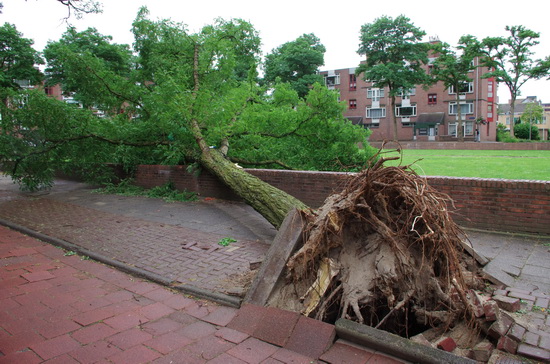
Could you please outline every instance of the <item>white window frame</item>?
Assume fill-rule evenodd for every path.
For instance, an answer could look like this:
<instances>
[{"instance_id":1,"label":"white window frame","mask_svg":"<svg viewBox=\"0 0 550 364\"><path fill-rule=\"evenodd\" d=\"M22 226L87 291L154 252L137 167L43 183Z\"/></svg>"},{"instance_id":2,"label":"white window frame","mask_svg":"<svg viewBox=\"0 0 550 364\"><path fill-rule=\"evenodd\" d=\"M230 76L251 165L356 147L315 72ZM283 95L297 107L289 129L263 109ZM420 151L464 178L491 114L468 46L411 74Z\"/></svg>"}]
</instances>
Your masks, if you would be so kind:
<instances>
[{"instance_id":1,"label":"white window frame","mask_svg":"<svg viewBox=\"0 0 550 364\"><path fill-rule=\"evenodd\" d=\"M367 99L371 99L374 101L378 101L382 98L384 97L384 89L382 88L371 88L367 89Z\"/></svg>"},{"instance_id":2,"label":"white window frame","mask_svg":"<svg viewBox=\"0 0 550 364\"><path fill-rule=\"evenodd\" d=\"M467 110L462 110L461 114L464 115L473 114L474 112L474 103L469 101L467 102L462 102L460 103L461 107L467 106ZM450 102L449 105L449 109L448 111L449 115L456 115L458 114L457 103L455 102Z\"/></svg>"},{"instance_id":3,"label":"white window frame","mask_svg":"<svg viewBox=\"0 0 550 364\"><path fill-rule=\"evenodd\" d=\"M412 104L409 106L399 106L401 105L396 106L395 111L396 118L397 117L403 117L407 118L408 117L412 117L417 116L417 108L416 104ZM403 108L413 108L413 113L409 115L401 115L401 109Z\"/></svg>"},{"instance_id":4,"label":"white window frame","mask_svg":"<svg viewBox=\"0 0 550 364\"><path fill-rule=\"evenodd\" d=\"M467 85L468 89L468 91L464 92L460 92L460 94L473 93L474 91L474 85L473 81L469 82L465 82L462 84ZM455 89L454 91L454 86L451 86L449 89L449 94L456 94Z\"/></svg>"},{"instance_id":5,"label":"white window frame","mask_svg":"<svg viewBox=\"0 0 550 364\"><path fill-rule=\"evenodd\" d=\"M416 94L416 88L410 88L412 89L405 90L401 90L398 95L399 96L403 99L410 99L411 96L415 96Z\"/></svg>"},{"instance_id":6,"label":"white window frame","mask_svg":"<svg viewBox=\"0 0 550 364\"><path fill-rule=\"evenodd\" d=\"M326 75L324 77L325 85L330 88L331 87L333 87L337 85L340 85L340 74L338 73L334 74L332 74ZM333 80L333 82L329 84L329 79Z\"/></svg>"},{"instance_id":7,"label":"white window frame","mask_svg":"<svg viewBox=\"0 0 550 364\"><path fill-rule=\"evenodd\" d=\"M386 116L386 108L384 107L377 107L375 108L371 107L367 107L366 110L366 118L372 119L376 119L385 118ZM374 117L373 118L372 113L375 110L381 110L381 116L378 116Z\"/></svg>"},{"instance_id":8,"label":"white window frame","mask_svg":"<svg viewBox=\"0 0 550 364\"><path fill-rule=\"evenodd\" d=\"M463 135L466 136L470 136L474 135L474 121L463 121L462 125L463 129ZM454 136L457 137L457 134L458 122L448 123L448 130L449 134Z\"/></svg>"}]
</instances>

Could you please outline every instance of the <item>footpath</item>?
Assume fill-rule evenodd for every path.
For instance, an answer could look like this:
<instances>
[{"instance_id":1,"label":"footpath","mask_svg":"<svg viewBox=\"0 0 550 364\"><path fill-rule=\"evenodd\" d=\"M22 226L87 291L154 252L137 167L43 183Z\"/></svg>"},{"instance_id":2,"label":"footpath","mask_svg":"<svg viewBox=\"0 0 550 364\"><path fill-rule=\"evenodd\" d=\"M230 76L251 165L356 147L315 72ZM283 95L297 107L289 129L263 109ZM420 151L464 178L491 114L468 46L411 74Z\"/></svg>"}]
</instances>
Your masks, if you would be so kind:
<instances>
[{"instance_id":1,"label":"footpath","mask_svg":"<svg viewBox=\"0 0 550 364\"><path fill-rule=\"evenodd\" d=\"M238 308L252 268L261 264L277 231L249 207L241 203L207 199L189 203L168 203L155 199L95 194L84 184L59 180L48 193L23 193L5 177L0 175L0 222L9 227L0 227L0 363L108 362L117 363L163 362L182 363L306 363L315 362L338 363L395 363L408 362L373 348L361 347L335 337L334 326L276 309L248 305ZM550 239L469 231L469 236L476 251L491 261L485 268L496 280L520 293L525 307L541 307L530 341L543 360L550 351L550 322L547 296L550 292ZM18 230L67 249L59 249L13 230ZM218 244L224 237L237 240L225 246ZM68 249L78 252L75 256Z\"/></svg>"}]
</instances>

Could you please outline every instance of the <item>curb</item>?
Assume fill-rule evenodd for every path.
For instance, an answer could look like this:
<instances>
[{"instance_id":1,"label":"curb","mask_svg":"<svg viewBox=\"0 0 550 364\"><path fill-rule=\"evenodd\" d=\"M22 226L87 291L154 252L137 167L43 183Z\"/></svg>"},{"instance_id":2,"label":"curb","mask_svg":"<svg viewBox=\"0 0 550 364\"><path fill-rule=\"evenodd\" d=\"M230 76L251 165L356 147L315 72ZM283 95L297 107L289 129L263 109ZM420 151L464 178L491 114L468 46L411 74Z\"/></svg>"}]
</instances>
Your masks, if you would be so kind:
<instances>
[{"instance_id":1,"label":"curb","mask_svg":"<svg viewBox=\"0 0 550 364\"><path fill-rule=\"evenodd\" d=\"M160 275L107 257L88 250L67 241L53 237L47 235L0 218L0 224L14 230L63 249L72 251L80 255L87 256L94 260L113 267L130 274L165 286L196 297L210 300L220 304L236 308L240 308L242 299L217 292L211 291L187 284L178 285L174 285L174 282Z\"/></svg>"},{"instance_id":2,"label":"curb","mask_svg":"<svg viewBox=\"0 0 550 364\"><path fill-rule=\"evenodd\" d=\"M444 363L455 364L472 364L477 362L445 351L422 345L388 332L380 330L345 319L338 319L335 324L336 332L337 336L341 338L368 348L372 348L384 353L415 363L436 364Z\"/></svg>"}]
</instances>

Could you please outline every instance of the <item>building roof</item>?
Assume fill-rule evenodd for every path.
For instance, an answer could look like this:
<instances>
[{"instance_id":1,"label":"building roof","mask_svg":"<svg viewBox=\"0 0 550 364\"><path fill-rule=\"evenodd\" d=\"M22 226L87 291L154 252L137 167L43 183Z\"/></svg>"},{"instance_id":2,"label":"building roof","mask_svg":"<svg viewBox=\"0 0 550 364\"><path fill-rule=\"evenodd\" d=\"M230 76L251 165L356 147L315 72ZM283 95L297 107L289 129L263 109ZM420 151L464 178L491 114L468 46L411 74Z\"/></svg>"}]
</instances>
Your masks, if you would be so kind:
<instances>
[{"instance_id":1,"label":"building roof","mask_svg":"<svg viewBox=\"0 0 550 364\"><path fill-rule=\"evenodd\" d=\"M418 118L417 120L417 124L420 123L432 124L443 123L445 114L444 112L436 112L432 113L421 113Z\"/></svg>"}]
</instances>

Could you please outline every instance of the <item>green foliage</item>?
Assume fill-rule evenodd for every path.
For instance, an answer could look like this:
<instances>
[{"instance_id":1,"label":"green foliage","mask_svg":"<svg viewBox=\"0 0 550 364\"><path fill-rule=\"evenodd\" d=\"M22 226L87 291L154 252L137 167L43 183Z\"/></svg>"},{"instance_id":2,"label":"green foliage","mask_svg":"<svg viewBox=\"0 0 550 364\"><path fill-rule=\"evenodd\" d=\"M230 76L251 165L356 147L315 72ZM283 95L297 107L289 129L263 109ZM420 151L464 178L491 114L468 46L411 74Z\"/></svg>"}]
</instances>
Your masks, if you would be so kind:
<instances>
[{"instance_id":1,"label":"green foliage","mask_svg":"<svg viewBox=\"0 0 550 364\"><path fill-rule=\"evenodd\" d=\"M229 237L224 237L226 238L222 238L218 243L218 245L224 246L224 247L228 246L232 243L236 242L238 241L234 239Z\"/></svg>"},{"instance_id":2,"label":"green foliage","mask_svg":"<svg viewBox=\"0 0 550 364\"><path fill-rule=\"evenodd\" d=\"M6 22L0 29L0 88L20 89L20 86L14 81L18 80L25 81L30 81L30 85L34 85L39 84L43 77L42 73L35 67L44 63L38 52L32 48L33 41L29 39L23 38L22 34L18 32L15 26Z\"/></svg>"},{"instance_id":3,"label":"green foliage","mask_svg":"<svg viewBox=\"0 0 550 364\"><path fill-rule=\"evenodd\" d=\"M522 123L515 125L514 132L514 134L517 138L527 140L540 140L539 130L538 129L536 125L534 125L527 123Z\"/></svg>"},{"instance_id":4,"label":"green foliage","mask_svg":"<svg viewBox=\"0 0 550 364\"><path fill-rule=\"evenodd\" d=\"M211 147L227 150L227 158L244 166L285 167L298 169L353 170L363 167L374 153L367 143L368 131L352 124L342 117L343 105L339 103L336 94L316 83L303 99L286 83L277 83L264 87L258 84L257 68L260 51L260 40L254 26L240 19L226 21L221 19L195 33L189 32L185 25L166 20L149 20L147 10L142 8L133 24L134 48L111 43L111 38L100 34L94 28L79 32L70 27L59 41L50 43L45 52L48 61L47 74L50 83L61 82L86 107L79 109L36 93L9 96L15 98L29 98L17 107L5 108L6 118L2 120L2 160L9 165L8 171L17 181L36 186L51 181L55 170L75 172L106 182L108 176L101 171L105 163L123 164L128 170L139 163L168 164L198 163L204 149ZM105 111L107 117L99 118L93 115L87 106L93 106Z\"/></svg>"},{"instance_id":5,"label":"green foliage","mask_svg":"<svg viewBox=\"0 0 550 364\"><path fill-rule=\"evenodd\" d=\"M304 97L309 92L309 88L314 84L323 82L323 78L318 73L319 67L324 64L324 55L326 48L321 44L319 39L313 34L305 34L292 41L284 44L273 50L271 54L266 55L264 68L265 72L263 81L272 86L277 81L290 83L291 87L297 92L300 97Z\"/></svg>"},{"instance_id":6,"label":"green foliage","mask_svg":"<svg viewBox=\"0 0 550 364\"><path fill-rule=\"evenodd\" d=\"M432 80L421 66L427 64L429 47L427 43L422 42L425 32L413 24L408 17L401 15L396 18L386 16L376 19L373 23L362 25L360 35L360 43L358 54L366 56L366 61L360 64L356 70L357 75L363 72L363 79L372 81L373 87L382 88L387 87L392 101L391 110L393 121L394 140L397 140L397 119L395 115L395 98L400 92L414 88L418 85L430 84Z\"/></svg>"},{"instance_id":7,"label":"green foliage","mask_svg":"<svg viewBox=\"0 0 550 364\"><path fill-rule=\"evenodd\" d=\"M506 130L506 126L503 124L497 124L497 133L496 140L500 142L513 143L518 142L518 139L515 138L511 136L510 131Z\"/></svg>"},{"instance_id":8,"label":"green foliage","mask_svg":"<svg viewBox=\"0 0 550 364\"><path fill-rule=\"evenodd\" d=\"M172 182L167 182L166 184L149 189L142 188L133 184L133 180L129 179L125 179L117 184L108 183L103 187L96 190L97 193L108 194L114 194L126 196L142 196L152 198L160 198L167 202L177 202L194 201L198 199L194 192L177 190Z\"/></svg>"},{"instance_id":9,"label":"green foliage","mask_svg":"<svg viewBox=\"0 0 550 364\"><path fill-rule=\"evenodd\" d=\"M47 63L46 71L47 81L49 85L61 84L64 93L72 96L86 107L96 107L106 112L118 113L122 103L126 101L121 94L123 88L129 96L130 91L137 92L136 88L129 78L133 60L131 51L127 45L111 44L111 36L102 36L94 27L78 33L74 27L69 27L58 42L49 42L44 52ZM104 90L111 87L108 93Z\"/></svg>"},{"instance_id":10,"label":"green foliage","mask_svg":"<svg viewBox=\"0 0 550 364\"><path fill-rule=\"evenodd\" d=\"M539 42L540 33L535 32L522 26L507 26L506 30L510 33L508 37L488 37L484 39L480 45L480 50L484 53L483 65L491 69L491 71L483 75L484 78L494 77L497 82L506 84L510 92L510 96L511 115L514 115L515 102L520 93L521 88L529 79L538 79L550 76L550 58L534 60L533 57L534 53L533 49ZM510 127L511 133L515 132L513 123Z\"/></svg>"}]
</instances>

